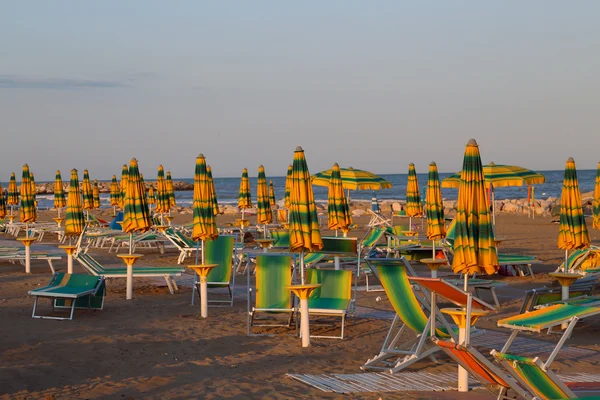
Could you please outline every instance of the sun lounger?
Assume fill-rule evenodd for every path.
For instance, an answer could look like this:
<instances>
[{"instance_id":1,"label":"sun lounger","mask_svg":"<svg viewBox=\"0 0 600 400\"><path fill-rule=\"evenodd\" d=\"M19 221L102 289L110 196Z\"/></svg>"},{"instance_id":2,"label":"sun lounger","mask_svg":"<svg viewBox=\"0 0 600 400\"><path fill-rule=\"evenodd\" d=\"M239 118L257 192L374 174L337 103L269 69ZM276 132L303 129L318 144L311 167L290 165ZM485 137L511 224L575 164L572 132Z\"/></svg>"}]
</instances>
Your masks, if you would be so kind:
<instances>
[{"instance_id":1,"label":"sun lounger","mask_svg":"<svg viewBox=\"0 0 600 400\"><path fill-rule=\"evenodd\" d=\"M528 290L526 293L520 310L520 314L534 310L540 306L557 302L562 301L562 293L560 287L544 287ZM576 281L569 289L569 298L578 298L591 295L597 283L597 279Z\"/></svg>"},{"instance_id":2,"label":"sun lounger","mask_svg":"<svg viewBox=\"0 0 600 400\"><path fill-rule=\"evenodd\" d=\"M28 294L35 297L32 315L32 318L56 319L61 320L67 319L72 320L75 308L102 309L105 292L104 278L78 274L67 274L60 272L53 275L48 285L41 288L29 291ZM46 316L36 315L37 304L39 297L49 298L52 302L53 308L66 308L70 309L70 315L68 318L64 317ZM67 307L66 303L71 303Z\"/></svg>"},{"instance_id":3,"label":"sun lounger","mask_svg":"<svg viewBox=\"0 0 600 400\"><path fill-rule=\"evenodd\" d=\"M208 299L208 304L229 303L230 306L233 306L234 297L233 292L235 285L235 274L233 273L233 261L235 257L234 252L234 244L236 237L233 235L220 235L214 240L209 240L205 241L204 264L218 264L218 266L212 269L207 277L207 288L228 288L229 300L222 300ZM200 294L200 282L196 280L196 273L194 276L195 280L194 285L197 290L199 296Z\"/></svg>"},{"instance_id":4,"label":"sun lounger","mask_svg":"<svg viewBox=\"0 0 600 400\"><path fill-rule=\"evenodd\" d=\"M63 255L56 253L48 253L32 252L30 255L30 260L43 260L47 261L52 273L56 272L52 261L61 260ZM23 251L19 250L20 251L6 252L0 252L0 260L6 260L10 262L14 262L18 261L23 265L25 264L26 256Z\"/></svg>"},{"instance_id":5,"label":"sun lounger","mask_svg":"<svg viewBox=\"0 0 600 400\"><path fill-rule=\"evenodd\" d=\"M567 257L567 272L572 273L591 274L600 272L600 248L593 246L583 249L575 250ZM558 272L562 272L564 267L564 262L555 270Z\"/></svg>"},{"instance_id":6,"label":"sun lounger","mask_svg":"<svg viewBox=\"0 0 600 400\"><path fill-rule=\"evenodd\" d=\"M163 234L180 252L177 263L180 264L189 256L198 249L198 243L189 238L182 233L172 228L167 228L169 229L164 230Z\"/></svg>"}]
</instances>

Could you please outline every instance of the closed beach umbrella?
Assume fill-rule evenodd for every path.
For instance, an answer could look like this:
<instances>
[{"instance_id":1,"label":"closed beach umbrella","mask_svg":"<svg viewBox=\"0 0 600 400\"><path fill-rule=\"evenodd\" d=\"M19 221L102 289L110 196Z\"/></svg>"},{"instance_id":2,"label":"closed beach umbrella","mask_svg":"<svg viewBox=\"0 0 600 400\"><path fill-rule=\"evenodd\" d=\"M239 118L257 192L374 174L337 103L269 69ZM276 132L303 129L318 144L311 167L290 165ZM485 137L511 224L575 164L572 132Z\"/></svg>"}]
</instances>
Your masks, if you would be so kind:
<instances>
[{"instance_id":1,"label":"closed beach umbrella","mask_svg":"<svg viewBox=\"0 0 600 400\"><path fill-rule=\"evenodd\" d=\"M6 214L6 203L3 190L1 184L0 185L0 218L5 218Z\"/></svg>"},{"instance_id":2,"label":"closed beach umbrella","mask_svg":"<svg viewBox=\"0 0 600 400\"><path fill-rule=\"evenodd\" d=\"M304 252L316 251L322 249L323 245L319 228L319 223L308 167L305 158L303 149L298 145L294 154L293 167L291 179L290 196L289 230L290 234L290 250L293 252L300 252L301 268L301 281L304 285Z\"/></svg>"},{"instance_id":3,"label":"closed beach umbrella","mask_svg":"<svg viewBox=\"0 0 600 400\"><path fill-rule=\"evenodd\" d=\"M93 196L93 208L95 209L99 209L100 207L100 197L99 184L97 180L94 180L92 192Z\"/></svg>"},{"instance_id":4,"label":"closed beach umbrella","mask_svg":"<svg viewBox=\"0 0 600 400\"><path fill-rule=\"evenodd\" d=\"M169 196L165 179L164 169L162 165L159 165L158 170L157 180L156 197L156 212L163 214L164 213L168 213L170 209L170 203Z\"/></svg>"},{"instance_id":5,"label":"closed beach umbrella","mask_svg":"<svg viewBox=\"0 0 600 400\"><path fill-rule=\"evenodd\" d=\"M60 171L58 169L55 176L54 193L54 208L58 209L58 217L60 217L60 209L65 207L66 203L64 190L63 183Z\"/></svg>"},{"instance_id":6,"label":"closed beach umbrella","mask_svg":"<svg viewBox=\"0 0 600 400\"><path fill-rule=\"evenodd\" d=\"M269 182L269 202L272 208L276 206L276 201L274 191L273 181L271 179Z\"/></svg>"},{"instance_id":7,"label":"closed beach umbrella","mask_svg":"<svg viewBox=\"0 0 600 400\"><path fill-rule=\"evenodd\" d=\"M94 208L93 193L92 187L90 182L88 170L84 170L81 192L83 199L83 210L90 210Z\"/></svg>"},{"instance_id":8,"label":"closed beach umbrella","mask_svg":"<svg viewBox=\"0 0 600 400\"><path fill-rule=\"evenodd\" d=\"M33 201L35 209L37 210L37 205L38 207L37 200L37 187L35 181L34 175L31 171L30 173L30 177L31 191L33 197Z\"/></svg>"},{"instance_id":9,"label":"closed beach umbrella","mask_svg":"<svg viewBox=\"0 0 600 400\"><path fill-rule=\"evenodd\" d=\"M112 178L110 188L110 204L113 208L113 214L117 215L116 214L116 207L119 206L121 197L120 194L120 189L119 185L117 181L116 175L113 175Z\"/></svg>"},{"instance_id":10,"label":"closed beach umbrella","mask_svg":"<svg viewBox=\"0 0 600 400\"><path fill-rule=\"evenodd\" d=\"M265 225L272 223L272 211L270 206L269 197L268 187L267 185L264 167L261 164L258 169L257 190L257 223ZM263 232L266 238L266 226Z\"/></svg>"},{"instance_id":11,"label":"closed beach umbrella","mask_svg":"<svg viewBox=\"0 0 600 400\"><path fill-rule=\"evenodd\" d=\"M219 207L213 180L212 171L211 167L207 165L206 169L210 187L211 199L213 210L213 212L215 216L221 214L220 208Z\"/></svg>"},{"instance_id":12,"label":"closed beach umbrella","mask_svg":"<svg viewBox=\"0 0 600 400\"><path fill-rule=\"evenodd\" d=\"M218 232L214 216L214 211L210 187L210 182L207 170L206 161L204 156L201 153L196 159L195 173L194 178L193 211L193 227L192 238L196 241L212 240L218 238ZM204 263L204 255L202 261Z\"/></svg>"},{"instance_id":13,"label":"closed beach umbrella","mask_svg":"<svg viewBox=\"0 0 600 400\"><path fill-rule=\"evenodd\" d=\"M68 237L78 236L82 233L85 223L83 211L82 198L79 186L78 173L77 169L72 169L68 194L65 219L64 223L65 229L64 234Z\"/></svg>"},{"instance_id":14,"label":"closed beach umbrella","mask_svg":"<svg viewBox=\"0 0 600 400\"><path fill-rule=\"evenodd\" d=\"M345 237L352 222L349 206L343 188L339 165L336 162L333 167L328 192L328 227L332 230L342 230Z\"/></svg>"},{"instance_id":15,"label":"closed beach umbrella","mask_svg":"<svg viewBox=\"0 0 600 400\"><path fill-rule=\"evenodd\" d=\"M147 201L149 205L151 205L155 204L156 201L155 196L154 187L150 184L147 191Z\"/></svg>"},{"instance_id":16,"label":"closed beach umbrella","mask_svg":"<svg viewBox=\"0 0 600 400\"><path fill-rule=\"evenodd\" d=\"M409 228L412 229L411 221L413 217L421 216L423 213L423 209L421 203L421 199L418 181L416 174L415 168L413 163L409 164L408 180L406 190L406 215L410 217L409 220Z\"/></svg>"},{"instance_id":17,"label":"closed beach umbrella","mask_svg":"<svg viewBox=\"0 0 600 400\"><path fill-rule=\"evenodd\" d=\"M435 162L431 162L429 168L425 208L427 223L427 229L426 234L427 238L433 241L433 256L435 259L435 240L442 239L446 236L444 210L439 178L438 170Z\"/></svg>"},{"instance_id":18,"label":"closed beach umbrella","mask_svg":"<svg viewBox=\"0 0 600 400\"><path fill-rule=\"evenodd\" d=\"M32 190L31 180L29 168L27 164L23 165L22 178L20 189L20 222L25 223L35 222L37 217L36 210L34 202L34 196ZM28 236L28 228L26 233Z\"/></svg>"},{"instance_id":19,"label":"closed beach umbrella","mask_svg":"<svg viewBox=\"0 0 600 400\"><path fill-rule=\"evenodd\" d=\"M10 180L8 186L8 193L7 204L11 206L11 214L12 216L14 206L18 205L19 203L19 193L18 188L16 182L15 174L14 171L11 175Z\"/></svg>"},{"instance_id":20,"label":"closed beach umbrella","mask_svg":"<svg viewBox=\"0 0 600 400\"><path fill-rule=\"evenodd\" d=\"M166 186L169 198L169 207L170 205L169 213L171 208L176 207L176 203L174 189L173 181L172 180L170 171L167 171L166 178Z\"/></svg>"},{"instance_id":21,"label":"closed beach umbrella","mask_svg":"<svg viewBox=\"0 0 600 400\"><path fill-rule=\"evenodd\" d=\"M248 176L248 172L245 167L242 172L242 175L240 183L238 198L238 207L241 211L242 215L242 219L244 219L244 210L247 209L252 208L250 184Z\"/></svg>"},{"instance_id":22,"label":"closed beach umbrella","mask_svg":"<svg viewBox=\"0 0 600 400\"><path fill-rule=\"evenodd\" d=\"M293 166L289 165L287 170L285 187L284 200L284 207L289 209L290 205L290 193L292 180L292 176Z\"/></svg>"},{"instance_id":23,"label":"closed beach umbrella","mask_svg":"<svg viewBox=\"0 0 600 400\"><path fill-rule=\"evenodd\" d=\"M126 196L128 177L128 167L125 163L122 167L121 179L120 184L120 196L119 205L121 209L124 209L124 205Z\"/></svg>"},{"instance_id":24,"label":"closed beach umbrella","mask_svg":"<svg viewBox=\"0 0 600 400\"><path fill-rule=\"evenodd\" d=\"M561 197L560 212L560 222L558 238L558 247L565 250L565 261L567 260L567 254L569 250L581 249L589 246L590 240L583 212L580 189L579 188L575 162L573 158L569 158L566 163ZM565 269L567 263L565 262Z\"/></svg>"},{"instance_id":25,"label":"closed beach umbrella","mask_svg":"<svg viewBox=\"0 0 600 400\"><path fill-rule=\"evenodd\" d=\"M149 213L148 206L145 199L145 190L141 181L137 161L134 157L130 162L130 166L128 171L127 192L125 200L125 204L123 224L123 231L132 235L133 232L144 232L150 229L152 225L152 221ZM130 239L130 247L129 252L132 253L132 242Z\"/></svg>"},{"instance_id":26,"label":"closed beach umbrella","mask_svg":"<svg viewBox=\"0 0 600 400\"><path fill-rule=\"evenodd\" d=\"M598 167L595 180L594 194L593 205L593 228L600 229L600 163L598 163Z\"/></svg>"}]
</instances>

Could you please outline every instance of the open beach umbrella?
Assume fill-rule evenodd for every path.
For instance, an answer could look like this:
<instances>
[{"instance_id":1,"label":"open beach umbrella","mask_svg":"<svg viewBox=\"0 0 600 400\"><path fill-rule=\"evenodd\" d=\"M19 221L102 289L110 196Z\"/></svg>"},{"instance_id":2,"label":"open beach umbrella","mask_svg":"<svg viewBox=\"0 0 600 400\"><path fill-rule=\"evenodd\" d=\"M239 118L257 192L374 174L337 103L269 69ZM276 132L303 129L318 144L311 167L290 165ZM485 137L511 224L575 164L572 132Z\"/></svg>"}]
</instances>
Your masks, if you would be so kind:
<instances>
[{"instance_id":1,"label":"open beach umbrella","mask_svg":"<svg viewBox=\"0 0 600 400\"><path fill-rule=\"evenodd\" d=\"M5 218L6 214L6 203L3 190L1 184L0 185L0 218Z\"/></svg>"},{"instance_id":2,"label":"open beach umbrella","mask_svg":"<svg viewBox=\"0 0 600 400\"><path fill-rule=\"evenodd\" d=\"M338 163L335 163L332 169L332 172L328 189L328 227L332 230L336 230L336 237L338 229L342 230L344 237L346 237L349 227L352 223L352 219L348 203L345 195Z\"/></svg>"},{"instance_id":3,"label":"open beach umbrella","mask_svg":"<svg viewBox=\"0 0 600 400\"><path fill-rule=\"evenodd\" d=\"M113 214L117 215L116 214L116 208L119 204L120 200L120 189L119 185L117 181L116 175L113 175L112 178L110 188L110 204L113 208Z\"/></svg>"},{"instance_id":4,"label":"open beach umbrella","mask_svg":"<svg viewBox=\"0 0 600 400\"><path fill-rule=\"evenodd\" d=\"M144 232L150 229L152 225L152 221L149 212L145 197L145 189L141 181L137 161L134 157L130 162L130 166L128 172L127 191L126 195L123 222L123 231L130 234L129 249L129 254L132 254L132 238L133 232Z\"/></svg>"},{"instance_id":5,"label":"open beach umbrella","mask_svg":"<svg viewBox=\"0 0 600 400\"><path fill-rule=\"evenodd\" d=\"M8 193L7 204L11 206L11 216L13 213L14 206L15 206L19 204L19 193L14 172L12 172L8 186Z\"/></svg>"},{"instance_id":6,"label":"open beach umbrella","mask_svg":"<svg viewBox=\"0 0 600 400\"><path fill-rule=\"evenodd\" d=\"M172 208L176 207L176 202L174 188L173 182L172 180L170 171L167 171L166 178L166 187L169 198L169 212L170 212Z\"/></svg>"},{"instance_id":7,"label":"open beach umbrella","mask_svg":"<svg viewBox=\"0 0 600 400\"><path fill-rule=\"evenodd\" d=\"M124 205L126 196L128 177L128 167L125 163L122 167L121 179L120 184L120 198L119 205L121 209L124 209Z\"/></svg>"},{"instance_id":8,"label":"open beach umbrella","mask_svg":"<svg viewBox=\"0 0 600 400\"><path fill-rule=\"evenodd\" d=\"M416 174L415 167L413 163L409 164L408 180L406 190L406 215L409 216L409 229L413 230L412 229L412 217L422 216L423 212L423 208L421 203L421 199L418 181Z\"/></svg>"},{"instance_id":9,"label":"open beach umbrella","mask_svg":"<svg viewBox=\"0 0 600 400\"><path fill-rule=\"evenodd\" d=\"M432 240L433 246L433 258L435 258L435 240L442 239L446 236L444 210L438 171L436 163L432 161L429 168L425 208L427 223L427 228L426 235L428 239Z\"/></svg>"},{"instance_id":10,"label":"open beach umbrella","mask_svg":"<svg viewBox=\"0 0 600 400\"><path fill-rule=\"evenodd\" d=\"M266 180L265 171L263 165L260 165L258 169L257 190L257 223L260 224L266 225L271 223L273 218L270 204L269 199L269 192ZM264 236L266 239L266 226L264 226Z\"/></svg>"},{"instance_id":11,"label":"open beach umbrella","mask_svg":"<svg viewBox=\"0 0 600 400\"><path fill-rule=\"evenodd\" d=\"M89 221L89 210L94 209L93 192L89 176L88 169L84 170L81 192L83 199L83 209L86 210L86 217Z\"/></svg>"},{"instance_id":12,"label":"open beach umbrella","mask_svg":"<svg viewBox=\"0 0 600 400\"><path fill-rule=\"evenodd\" d=\"M54 194L54 201L53 205L58 211L58 216L60 219L60 211L66 204L64 189L61 174L59 170L57 170L55 175Z\"/></svg>"},{"instance_id":13,"label":"open beach umbrella","mask_svg":"<svg viewBox=\"0 0 600 400\"><path fill-rule=\"evenodd\" d=\"M290 239L290 252L300 252L300 261L301 283L304 284L304 252L316 251L323 248L323 243L321 237L317 212L315 204L310 175L304 154L304 150L298 145L294 154L292 176L291 176L290 199L289 225Z\"/></svg>"},{"instance_id":14,"label":"open beach umbrella","mask_svg":"<svg viewBox=\"0 0 600 400\"><path fill-rule=\"evenodd\" d=\"M80 235L82 233L85 223L83 211L82 198L79 186L78 172L75 168L71 170L70 184L68 193L64 226L64 234L69 238Z\"/></svg>"},{"instance_id":15,"label":"open beach umbrella","mask_svg":"<svg viewBox=\"0 0 600 400\"><path fill-rule=\"evenodd\" d=\"M292 180L291 179L292 175L293 167L292 165L289 165L287 170L285 187L284 200L284 207L289 209L290 205L290 196L291 184Z\"/></svg>"},{"instance_id":16,"label":"open beach umbrella","mask_svg":"<svg viewBox=\"0 0 600 400\"><path fill-rule=\"evenodd\" d=\"M594 193L593 204L593 223L592 227L596 229L600 229L600 163L599 161L597 171L595 179Z\"/></svg>"},{"instance_id":17,"label":"open beach umbrella","mask_svg":"<svg viewBox=\"0 0 600 400\"><path fill-rule=\"evenodd\" d=\"M242 221L244 218L244 210L247 209L252 208L251 195L250 188L250 184L248 176L248 172L245 167L242 172L242 175L240 183L238 198L238 207L241 211L242 217Z\"/></svg>"},{"instance_id":18,"label":"open beach umbrella","mask_svg":"<svg viewBox=\"0 0 600 400\"><path fill-rule=\"evenodd\" d=\"M99 184L97 180L94 180L92 191L93 203L93 208L95 209L99 209L100 207L100 197Z\"/></svg>"},{"instance_id":19,"label":"open beach umbrella","mask_svg":"<svg viewBox=\"0 0 600 400\"><path fill-rule=\"evenodd\" d=\"M269 202L272 208L276 206L276 201L274 191L273 181L271 180L269 180Z\"/></svg>"},{"instance_id":20,"label":"open beach umbrella","mask_svg":"<svg viewBox=\"0 0 600 400\"><path fill-rule=\"evenodd\" d=\"M22 178L20 189L20 221L26 224L26 237L29 233L27 224L36 221L37 215L35 206L34 201L34 195L32 191L32 187L30 173L29 168L27 164L23 165Z\"/></svg>"},{"instance_id":21,"label":"open beach umbrella","mask_svg":"<svg viewBox=\"0 0 600 400\"><path fill-rule=\"evenodd\" d=\"M343 188L347 190L347 200L350 200L349 190L378 190L391 188L392 184L388 181L370 172L349 167L350 168L340 168L340 172L342 181ZM311 184L319 186L329 186L329 181L333 170L329 169L316 174L311 177Z\"/></svg>"},{"instance_id":22,"label":"open beach umbrella","mask_svg":"<svg viewBox=\"0 0 600 400\"><path fill-rule=\"evenodd\" d=\"M209 183L210 187L211 199L213 210L213 212L215 216L221 214L221 211L219 207L213 180L211 167L207 165L206 169Z\"/></svg>"},{"instance_id":23,"label":"open beach umbrella","mask_svg":"<svg viewBox=\"0 0 600 400\"><path fill-rule=\"evenodd\" d=\"M575 162L573 158L569 158L566 163L561 197L560 210L560 222L558 238L558 248L565 250L565 261L564 268L566 268L568 251L587 247L590 243L590 240L583 212L580 189L579 188Z\"/></svg>"}]
</instances>

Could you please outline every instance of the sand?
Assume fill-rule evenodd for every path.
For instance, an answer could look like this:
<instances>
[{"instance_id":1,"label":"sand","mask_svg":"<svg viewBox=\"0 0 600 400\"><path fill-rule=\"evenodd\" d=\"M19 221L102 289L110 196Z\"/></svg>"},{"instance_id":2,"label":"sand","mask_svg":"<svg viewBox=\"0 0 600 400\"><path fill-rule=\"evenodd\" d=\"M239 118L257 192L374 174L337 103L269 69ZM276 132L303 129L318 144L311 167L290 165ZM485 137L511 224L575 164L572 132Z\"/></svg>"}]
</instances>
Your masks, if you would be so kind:
<instances>
[{"instance_id":1,"label":"sand","mask_svg":"<svg viewBox=\"0 0 600 400\"><path fill-rule=\"evenodd\" d=\"M390 323L387 319L357 317L348 319L345 340L313 339L311 347L303 349L291 330L280 329L271 337L246 337L246 277L238 274L234 307L209 308L209 319L197 320L198 307L190 304L191 291L189 274L179 279L181 290L172 296L162 281L155 279L136 279L134 283L134 300L125 300L125 280L109 280L104 311L76 311L73 321L31 319L33 300L26 291L47 284L51 273L45 262L34 262L31 274L25 274L23 266L0 262L0 397L6 399L24 399L53 398L57 399L226 398L366 398L456 398L457 392L355 393L349 396L322 392L287 377L286 373L358 373L366 359L378 353ZM503 305L498 312L477 323L486 330L507 331L497 327L495 321L518 311L524 291L550 282L547 272L554 271L565 253L556 248L558 225L545 218L530 219L525 216L500 215L498 219L498 236L506 237L500 251L537 255L541 263L535 266L536 278L493 276L509 285L498 290ZM600 318L591 318L580 323L567 345L596 350ZM577 360L561 360L560 353L552 368L560 371L580 371L600 373L600 368L595 361ZM384 292L362 292L358 293L357 306L392 311ZM172 249L161 255L155 250L144 250L143 264L175 266L178 252ZM429 361L416 364L409 370L454 371L457 366L441 356L439 365ZM91 249L90 253L107 265L123 265L113 254L101 249ZM492 398L484 390L474 390L460 398ZM369 218L360 218L355 222L364 227L350 233L360 237ZM559 337L533 334L526 336L555 342ZM191 222L190 214L176 216L175 223ZM218 224L229 222L236 216L219 216ZM593 242L600 245L600 233L591 230ZM45 244L56 246L56 238L48 236ZM64 260L55 264L58 270L66 271ZM49 304L42 301L40 311L49 311ZM15 241L12 237L2 233L0 240ZM417 265L418 272L424 276L429 272ZM84 273L83 269L77 264L74 272ZM52 215L42 211L42 218L47 219Z\"/></svg>"}]
</instances>

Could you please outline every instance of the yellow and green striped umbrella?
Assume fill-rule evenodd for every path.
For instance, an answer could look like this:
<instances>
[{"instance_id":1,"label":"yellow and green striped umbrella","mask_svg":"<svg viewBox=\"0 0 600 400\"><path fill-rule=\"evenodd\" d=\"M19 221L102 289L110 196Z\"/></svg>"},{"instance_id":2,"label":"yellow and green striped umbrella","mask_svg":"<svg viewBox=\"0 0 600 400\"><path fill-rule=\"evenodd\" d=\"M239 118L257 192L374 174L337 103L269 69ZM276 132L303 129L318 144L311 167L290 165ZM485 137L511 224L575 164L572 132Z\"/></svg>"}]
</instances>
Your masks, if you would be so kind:
<instances>
[{"instance_id":1,"label":"yellow and green striped umbrella","mask_svg":"<svg viewBox=\"0 0 600 400\"><path fill-rule=\"evenodd\" d=\"M72 169L68 194L65 219L64 223L65 235L69 237L81 235L85 224L85 220L83 212L82 198L79 186L78 173L77 169Z\"/></svg>"},{"instance_id":2,"label":"yellow and green striped umbrella","mask_svg":"<svg viewBox=\"0 0 600 400\"><path fill-rule=\"evenodd\" d=\"M65 207L66 203L64 190L63 183L60 171L58 169L55 176L54 193L54 204L53 202L54 208L59 209L59 217L60 215L60 209Z\"/></svg>"},{"instance_id":3,"label":"yellow and green striped umbrella","mask_svg":"<svg viewBox=\"0 0 600 400\"><path fill-rule=\"evenodd\" d=\"M599 161L595 181L594 191L593 208L593 228L600 229L600 163Z\"/></svg>"},{"instance_id":4,"label":"yellow and green striped umbrella","mask_svg":"<svg viewBox=\"0 0 600 400\"><path fill-rule=\"evenodd\" d=\"M122 167L121 179L120 184L120 193L119 208L124 209L126 194L127 190L128 174L128 167L125 163Z\"/></svg>"},{"instance_id":5,"label":"yellow and green striped umbrella","mask_svg":"<svg viewBox=\"0 0 600 400\"><path fill-rule=\"evenodd\" d=\"M485 179L486 188L492 185L494 187L507 187L540 184L545 182L545 178L543 174L518 166L494 164L493 162L483 166L483 171ZM458 172L446 178L442 182L442 188L459 188L462 173Z\"/></svg>"},{"instance_id":6,"label":"yellow and green striped umbrella","mask_svg":"<svg viewBox=\"0 0 600 400\"><path fill-rule=\"evenodd\" d=\"M7 204L13 206L20 204L19 203L19 193L18 188L16 182L15 174L14 171L11 175L8 187L8 193Z\"/></svg>"},{"instance_id":7,"label":"yellow and green striped umbrella","mask_svg":"<svg viewBox=\"0 0 600 400\"><path fill-rule=\"evenodd\" d=\"M167 171L166 178L166 186L169 198L169 204L170 208L176 207L176 203L174 190L174 186L172 180L170 171Z\"/></svg>"},{"instance_id":8,"label":"yellow and green striped umbrella","mask_svg":"<svg viewBox=\"0 0 600 400\"><path fill-rule=\"evenodd\" d=\"M566 256L568 251L587 247L590 243L588 232L583 212L580 189L579 188L575 162L573 158L569 158L566 163L561 197L560 212L560 222L558 238L558 247L565 250Z\"/></svg>"},{"instance_id":9,"label":"yellow and green striped umbrella","mask_svg":"<svg viewBox=\"0 0 600 400\"><path fill-rule=\"evenodd\" d=\"M345 237L349 229L349 227L352 223L352 219L347 199L345 195L338 163L335 163L333 167L330 181L328 189L328 227L332 230L342 230Z\"/></svg>"},{"instance_id":10,"label":"yellow and green striped umbrella","mask_svg":"<svg viewBox=\"0 0 600 400\"><path fill-rule=\"evenodd\" d=\"M159 164L158 171L157 179L156 198L156 213L168 213L170 209L170 201L165 179L164 170L163 166Z\"/></svg>"},{"instance_id":11,"label":"yellow and green striped umbrella","mask_svg":"<svg viewBox=\"0 0 600 400\"><path fill-rule=\"evenodd\" d=\"M137 159L133 158L130 162L130 166L128 171L127 190L125 201L124 217L123 222L123 231L127 233L138 232L145 232L151 228L152 222L145 197L145 189L140 178ZM132 247L130 242L130 253Z\"/></svg>"},{"instance_id":12,"label":"yellow and green striped umbrella","mask_svg":"<svg viewBox=\"0 0 600 400\"><path fill-rule=\"evenodd\" d=\"M0 185L0 218L5 218L6 214L6 203L3 191L1 184Z\"/></svg>"},{"instance_id":13,"label":"yellow and green striped umbrella","mask_svg":"<svg viewBox=\"0 0 600 400\"><path fill-rule=\"evenodd\" d=\"M216 222L214 216L214 210L210 187L210 180L208 175L205 157L200 153L196 159L194 181L193 208L193 228L192 237L194 241L215 240L218 236L218 230L216 226Z\"/></svg>"},{"instance_id":14,"label":"yellow and green striped umbrella","mask_svg":"<svg viewBox=\"0 0 600 400\"><path fill-rule=\"evenodd\" d=\"M415 168L413 163L409 164L408 180L406 190L406 216L412 217L421 216L423 213L423 211L418 181L416 174Z\"/></svg>"},{"instance_id":15,"label":"yellow and green striped umbrella","mask_svg":"<svg viewBox=\"0 0 600 400\"><path fill-rule=\"evenodd\" d=\"M248 176L248 172L246 168L244 168L242 174L239 190L238 199L238 207L242 210L242 214L244 209L252 208L250 185Z\"/></svg>"},{"instance_id":16,"label":"yellow and green striped umbrella","mask_svg":"<svg viewBox=\"0 0 600 400\"><path fill-rule=\"evenodd\" d=\"M273 181L271 179L269 182L269 202L272 208L276 206L276 201L274 191Z\"/></svg>"},{"instance_id":17,"label":"yellow and green striped umbrella","mask_svg":"<svg viewBox=\"0 0 600 400\"><path fill-rule=\"evenodd\" d=\"M37 187L35 181L34 175L31 171L30 173L31 191L32 193L34 204L35 209L37 210L38 203L37 202Z\"/></svg>"},{"instance_id":18,"label":"yellow and green striped umbrella","mask_svg":"<svg viewBox=\"0 0 600 400\"><path fill-rule=\"evenodd\" d=\"M207 165L206 169L210 187L211 199L213 210L213 212L215 216L221 214L219 207L213 180L212 171L211 167Z\"/></svg>"},{"instance_id":19,"label":"yellow and green striped umbrella","mask_svg":"<svg viewBox=\"0 0 600 400\"><path fill-rule=\"evenodd\" d=\"M303 150L299 145L294 152L293 168L291 180L290 197L289 225L290 239L290 251L301 253L301 283L304 283L304 252L317 251L323 248L323 243L321 237L317 212L314 200L314 196L310 179L310 175L305 158Z\"/></svg>"},{"instance_id":20,"label":"yellow and green striped umbrella","mask_svg":"<svg viewBox=\"0 0 600 400\"><path fill-rule=\"evenodd\" d=\"M24 223L36 222L37 214L35 204L35 200L34 195L32 191L32 184L29 167L26 163L23 167L22 175L22 179L20 187L20 221Z\"/></svg>"},{"instance_id":21,"label":"yellow and green striped umbrella","mask_svg":"<svg viewBox=\"0 0 600 400\"><path fill-rule=\"evenodd\" d=\"M266 179L265 172L263 165L260 165L258 169L257 190L257 223L265 225L271 223L273 218L272 211L270 206L269 197L269 193ZM266 234L266 228L265 230L265 236Z\"/></svg>"},{"instance_id":22,"label":"yellow and green striped umbrella","mask_svg":"<svg viewBox=\"0 0 600 400\"><path fill-rule=\"evenodd\" d=\"M93 196L93 208L95 209L99 209L100 207L100 197L99 184L97 180L94 180L92 192Z\"/></svg>"},{"instance_id":23,"label":"yellow and green striped umbrella","mask_svg":"<svg viewBox=\"0 0 600 400\"><path fill-rule=\"evenodd\" d=\"M457 210L455 220L454 257L452 266L454 273L464 273L465 277L474 274L493 274L499 267L487 197L481 160L478 146L475 140L471 138L466 147L461 175L461 182L458 193Z\"/></svg>"},{"instance_id":24,"label":"yellow and green striped umbrella","mask_svg":"<svg viewBox=\"0 0 600 400\"><path fill-rule=\"evenodd\" d=\"M147 200L149 205L151 205L155 204L156 201L155 196L154 188L152 184L150 184L147 191Z\"/></svg>"},{"instance_id":25,"label":"yellow and green striped umbrella","mask_svg":"<svg viewBox=\"0 0 600 400\"><path fill-rule=\"evenodd\" d=\"M351 190L378 190L391 188L392 184L388 181L370 172L349 167L350 168L341 168L340 171L343 188ZM329 186L329 180L331 179L332 169L322 171L312 176L311 181L313 185L322 186Z\"/></svg>"},{"instance_id":26,"label":"yellow and green striped umbrella","mask_svg":"<svg viewBox=\"0 0 600 400\"><path fill-rule=\"evenodd\" d=\"M90 210L94 208L93 192L87 168L84 172L82 186L81 190L83 199L83 210Z\"/></svg>"},{"instance_id":27,"label":"yellow and green striped umbrella","mask_svg":"<svg viewBox=\"0 0 600 400\"><path fill-rule=\"evenodd\" d=\"M444 209L437 166L435 162L431 162L429 168L425 207L427 223L427 230L426 235L428 239L435 241L437 239L443 239L446 235L445 226ZM434 257L435 255L435 248L434 250Z\"/></svg>"},{"instance_id":28,"label":"yellow and green striped umbrella","mask_svg":"<svg viewBox=\"0 0 600 400\"><path fill-rule=\"evenodd\" d=\"M110 188L110 205L114 207L118 206L119 205L120 197L120 189L119 185L117 181L116 175L113 175L112 178Z\"/></svg>"},{"instance_id":29,"label":"yellow and green striped umbrella","mask_svg":"<svg viewBox=\"0 0 600 400\"><path fill-rule=\"evenodd\" d=\"M284 202L284 207L289 209L290 205L290 193L291 187L293 166L289 165L287 170L285 187Z\"/></svg>"}]
</instances>

